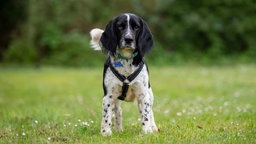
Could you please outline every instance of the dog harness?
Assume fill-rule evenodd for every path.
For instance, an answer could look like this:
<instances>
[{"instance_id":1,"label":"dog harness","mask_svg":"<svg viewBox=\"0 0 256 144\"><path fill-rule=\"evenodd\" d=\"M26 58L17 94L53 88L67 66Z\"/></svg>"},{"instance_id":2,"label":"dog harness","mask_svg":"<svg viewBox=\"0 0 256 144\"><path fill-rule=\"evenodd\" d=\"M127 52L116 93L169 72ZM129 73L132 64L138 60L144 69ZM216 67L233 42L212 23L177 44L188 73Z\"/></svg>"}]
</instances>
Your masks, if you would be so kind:
<instances>
[{"instance_id":1,"label":"dog harness","mask_svg":"<svg viewBox=\"0 0 256 144\"><path fill-rule=\"evenodd\" d=\"M139 63L138 67L131 75L127 76L127 77L119 73L113 66L110 61L110 60L109 58L109 63L110 69L117 78L122 82L123 82L121 95L117 98L120 100L125 100L126 96L129 86L129 85L138 75L141 71L144 65L144 61L143 60Z\"/></svg>"}]
</instances>

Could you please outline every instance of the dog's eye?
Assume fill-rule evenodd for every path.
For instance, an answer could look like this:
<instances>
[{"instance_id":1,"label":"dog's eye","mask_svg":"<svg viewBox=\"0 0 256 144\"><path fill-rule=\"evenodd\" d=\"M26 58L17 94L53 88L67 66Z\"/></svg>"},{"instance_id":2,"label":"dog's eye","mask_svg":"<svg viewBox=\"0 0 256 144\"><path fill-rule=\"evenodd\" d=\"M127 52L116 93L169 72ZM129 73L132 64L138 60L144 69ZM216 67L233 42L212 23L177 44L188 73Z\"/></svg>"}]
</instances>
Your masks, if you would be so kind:
<instances>
[{"instance_id":1,"label":"dog's eye","mask_svg":"<svg viewBox=\"0 0 256 144\"><path fill-rule=\"evenodd\" d=\"M140 27L137 25L135 25L134 28L134 30L138 30Z\"/></svg>"},{"instance_id":2,"label":"dog's eye","mask_svg":"<svg viewBox=\"0 0 256 144\"><path fill-rule=\"evenodd\" d=\"M117 27L119 30L123 30L125 27L125 25L124 24L121 24L117 25Z\"/></svg>"}]
</instances>

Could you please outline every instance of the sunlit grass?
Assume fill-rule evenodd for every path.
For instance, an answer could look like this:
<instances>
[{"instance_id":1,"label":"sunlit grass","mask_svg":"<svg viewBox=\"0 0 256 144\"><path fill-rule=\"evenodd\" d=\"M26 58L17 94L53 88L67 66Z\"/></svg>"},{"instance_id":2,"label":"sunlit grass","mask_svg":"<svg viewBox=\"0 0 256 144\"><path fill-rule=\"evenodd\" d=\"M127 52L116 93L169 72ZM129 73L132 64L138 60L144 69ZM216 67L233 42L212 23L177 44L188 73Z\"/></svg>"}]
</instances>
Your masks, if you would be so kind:
<instances>
[{"instance_id":1,"label":"sunlit grass","mask_svg":"<svg viewBox=\"0 0 256 144\"><path fill-rule=\"evenodd\" d=\"M78 143L255 143L256 136L256 75L256 66L236 65L238 66L214 67L186 66L178 67L166 67L162 68L154 67L150 67L150 73L151 83L155 97L154 106L153 106L156 122L161 132L150 135L145 135L141 134L141 129L139 115L136 103L122 103L123 113L123 122L124 132L120 133L114 131L112 137L102 137L100 133L102 90L102 69L98 68L92 69L84 69L44 68L40 69L26 68L0 68L0 143L53 143L57 142Z\"/></svg>"}]
</instances>

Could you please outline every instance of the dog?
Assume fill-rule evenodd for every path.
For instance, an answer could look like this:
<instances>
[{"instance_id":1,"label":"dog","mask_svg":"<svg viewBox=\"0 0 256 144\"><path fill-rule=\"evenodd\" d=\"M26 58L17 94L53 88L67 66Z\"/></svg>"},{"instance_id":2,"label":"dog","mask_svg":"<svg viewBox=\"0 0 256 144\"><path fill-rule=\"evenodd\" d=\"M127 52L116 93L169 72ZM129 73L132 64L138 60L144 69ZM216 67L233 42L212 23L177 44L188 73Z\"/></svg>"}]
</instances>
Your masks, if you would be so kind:
<instances>
[{"instance_id":1,"label":"dog","mask_svg":"<svg viewBox=\"0 0 256 144\"><path fill-rule=\"evenodd\" d=\"M152 35L145 21L137 15L129 13L125 13L116 17L109 21L104 30L96 28L90 31L91 38L91 45L94 50L101 50L108 55L104 65L103 78L103 87L104 93L102 105L102 115L101 132L103 136L110 135L112 134L111 125L112 127L112 119L115 118L115 127L117 131L123 131L122 124L122 110L120 106L120 101L132 102L136 98L138 102L138 106L141 117L142 128L142 132L146 134L158 131L158 129L155 123L152 107L154 99L152 90L150 85L148 67L144 59L144 55L152 49L154 43Z\"/></svg>"}]
</instances>

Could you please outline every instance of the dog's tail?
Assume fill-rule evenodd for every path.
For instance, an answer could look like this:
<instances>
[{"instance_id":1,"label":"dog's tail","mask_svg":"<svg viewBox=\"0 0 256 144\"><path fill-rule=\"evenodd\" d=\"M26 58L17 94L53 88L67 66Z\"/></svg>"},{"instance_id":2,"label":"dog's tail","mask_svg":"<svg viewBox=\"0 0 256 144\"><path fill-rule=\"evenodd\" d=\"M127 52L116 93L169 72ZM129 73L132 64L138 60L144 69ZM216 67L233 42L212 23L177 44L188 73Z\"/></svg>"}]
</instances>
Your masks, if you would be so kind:
<instances>
[{"instance_id":1,"label":"dog's tail","mask_svg":"<svg viewBox=\"0 0 256 144\"><path fill-rule=\"evenodd\" d=\"M91 39L90 43L91 47L95 50L102 50L100 43L100 39L102 35L102 34L104 31L103 30L98 28L95 28L91 30L90 33Z\"/></svg>"}]
</instances>

